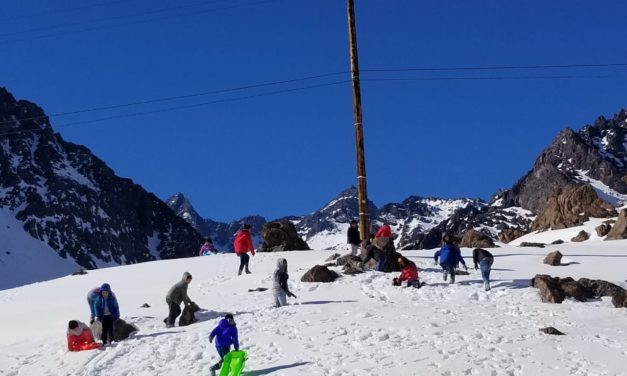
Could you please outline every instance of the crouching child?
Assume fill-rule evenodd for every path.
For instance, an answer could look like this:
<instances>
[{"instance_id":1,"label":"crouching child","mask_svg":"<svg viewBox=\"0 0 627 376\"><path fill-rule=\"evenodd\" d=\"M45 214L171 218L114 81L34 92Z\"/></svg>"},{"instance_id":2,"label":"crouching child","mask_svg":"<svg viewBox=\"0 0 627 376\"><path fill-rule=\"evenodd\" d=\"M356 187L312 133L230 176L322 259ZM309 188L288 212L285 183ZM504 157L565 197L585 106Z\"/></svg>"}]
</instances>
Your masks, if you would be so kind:
<instances>
[{"instance_id":1,"label":"crouching child","mask_svg":"<svg viewBox=\"0 0 627 376\"><path fill-rule=\"evenodd\" d=\"M409 260L406 257L402 256L397 259L398 266L401 271L401 273L399 277L393 279L393 285L397 286L401 286L404 281L408 282L407 283L407 287L412 287L419 288L421 285L418 276L417 265L416 267L415 263Z\"/></svg>"},{"instance_id":2,"label":"crouching child","mask_svg":"<svg viewBox=\"0 0 627 376\"><path fill-rule=\"evenodd\" d=\"M216 371L220 369L225 355L230 352L231 345L233 345L235 350L239 350L238 332L233 315L229 313L225 315L224 319L220 320L219 324L210 332L209 341L212 343L215 337L215 343L216 349L220 357L220 361L211 367L210 369L212 376L216 376Z\"/></svg>"},{"instance_id":3,"label":"crouching child","mask_svg":"<svg viewBox=\"0 0 627 376\"><path fill-rule=\"evenodd\" d=\"M93 335L89 327L84 323L77 320L71 320L68 322L67 339L68 351L80 351L93 349L98 348L101 346L99 343L95 342Z\"/></svg>"}]
</instances>

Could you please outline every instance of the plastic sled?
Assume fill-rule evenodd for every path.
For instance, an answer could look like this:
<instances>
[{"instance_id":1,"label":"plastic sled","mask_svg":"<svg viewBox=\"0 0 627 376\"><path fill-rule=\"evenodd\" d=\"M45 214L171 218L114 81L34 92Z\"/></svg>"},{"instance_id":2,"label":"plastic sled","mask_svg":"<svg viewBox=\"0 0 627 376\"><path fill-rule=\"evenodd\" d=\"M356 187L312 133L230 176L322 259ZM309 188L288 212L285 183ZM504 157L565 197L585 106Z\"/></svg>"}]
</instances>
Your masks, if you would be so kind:
<instances>
[{"instance_id":1,"label":"plastic sled","mask_svg":"<svg viewBox=\"0 0 627 376\"><path fill-rule=\"evenodd\" d=\"M239 350L237 351L232 351L226 354L224 357L221 369L219 375L222 376L239 376L244 368L245 361L247 357L247 353L243 351Z\"/></svg>"},{"instance_id":2,"label":"plastic sled","mask_svg":"<svg viewBox=\"0 0 627 376\"><path fill-rule=\"evenodd\" d=\"M76 344L73 351L82 351L96 349L100 348L102 346L100 343L96 342L86 342L84 343Z\"/></svg>"}]
</instances>

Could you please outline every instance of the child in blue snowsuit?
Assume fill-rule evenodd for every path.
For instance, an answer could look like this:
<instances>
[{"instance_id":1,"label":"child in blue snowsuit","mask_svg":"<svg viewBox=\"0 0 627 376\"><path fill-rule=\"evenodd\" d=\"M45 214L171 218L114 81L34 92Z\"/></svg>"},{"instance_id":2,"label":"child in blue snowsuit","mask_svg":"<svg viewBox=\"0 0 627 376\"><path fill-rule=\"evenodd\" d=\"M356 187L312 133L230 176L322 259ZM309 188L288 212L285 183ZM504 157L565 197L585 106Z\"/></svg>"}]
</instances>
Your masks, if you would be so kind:
<instances>
[{"instance_id":1,"label":"child in blue snowsuit","mask_svg":"<svg viewBox=\"0 0 627 376\"><path fill-rule=\"evenodd\" d=\"M221 368L222 362L225 355L230 352L231 345L233 345L235 350L239 350L238 332L233 315L229 313L225 315L224 319L220 320L218 326L214 328L210 334L209 339L212 343L214 338L216 339L215 346L221 360L210 369L213 376L215 376L215 372Z\"/></svg>"},{"instance_id":2,"label":"child in blue snowsuit","mask_svg":"<svg viewBox=\"0 0 627 376\"><path fill-rule=\"evenodd\" d=\"M102 331L101 339L104 344L111 343L114 339L114 324L120 317L119 306L116 298L112 291L110 286L108 283L104 283L100 288L100 294L95 298L94 306L95 320L101 321L103 330Z\"/></svg>"},{"instance_id":3,"label":"child in blue snowsuit","mask_svg":"<svg viewBox=\"0 0 627 376\"><path fill-rule=\"evenodd\" d=\"M459 249L453 242L453 239L448 234L444 234L442 239L444 243L441 249L434 254L434 260L437 265L439 259L439 263L443 270L443 278L445 282L447 279L447 274L450 274L450 282L451 284L455 283L455 270L460 261L467 271L467 267Z\"/></svg>"}]
</instances>

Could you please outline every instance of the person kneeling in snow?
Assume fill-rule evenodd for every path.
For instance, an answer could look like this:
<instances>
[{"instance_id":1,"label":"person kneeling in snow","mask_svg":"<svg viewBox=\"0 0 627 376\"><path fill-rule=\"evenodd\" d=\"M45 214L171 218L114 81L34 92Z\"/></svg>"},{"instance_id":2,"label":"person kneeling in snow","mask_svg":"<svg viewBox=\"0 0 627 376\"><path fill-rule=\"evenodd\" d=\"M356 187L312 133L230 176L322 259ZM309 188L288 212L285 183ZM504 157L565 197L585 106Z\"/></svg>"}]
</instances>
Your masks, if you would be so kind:
<instances>
[{"instance_id":1,"label":"person kneeling in snow","mask_svg":"<svg viewBox=\"0 0 627 376\"><path fill-rule=\"evenodd\" d=\"M397 286L401 286L403 281L407 281L407 287L413 287L418 288L421 286L420 282L418 278L418 272L415 263L409 260L406 257L402 256L397 259L397 260L401 273L399 277L393 279L393 285Z\"/></svg>"},{"instance_id":2,"label":"person kneeling in snow","mask_svg":"<svg viewBox=\"0 0 627 376\"><path fill-rule=\"evenodd\" d=\"M210 334L209 341L212 342L215 337L216 339L215 346L220 357L220 361L211 367L210 370L213 376L215 376L215 372L221 368L224 357L230 350L231 345L233 345L235 350L239 350L238 332L233 315L229 313L225 315L224 319L220 320L218 326L214 328Z\"/></svg>"},{"instance_id":3,"label":"person kneeling in snow","mask_svg":"<svg viewBox=\"0 0 627 376\"><path fill-rule=\"evenodd\" d=\"M93 349L100 347L100 344L95 341L92 333L85 323L75 320L70 320L68 324L67 337L68 351L79 351Z\"/></svg>"},{"instance_id":4,"label":"person kneeling in snow","mask_svg":"<svg viewBox=\"0 0 627 376\"><path fill-rule=\"evenodd\" d=\"M287 283L289 276L287 272L287 261L283 258L279 258L277 261L277 267L273 275L273 296L274 302L276 307L280 307L287 304L287 296L296 297L293 293L289 291L288 283Z\"/></svg>"}]
</instances>

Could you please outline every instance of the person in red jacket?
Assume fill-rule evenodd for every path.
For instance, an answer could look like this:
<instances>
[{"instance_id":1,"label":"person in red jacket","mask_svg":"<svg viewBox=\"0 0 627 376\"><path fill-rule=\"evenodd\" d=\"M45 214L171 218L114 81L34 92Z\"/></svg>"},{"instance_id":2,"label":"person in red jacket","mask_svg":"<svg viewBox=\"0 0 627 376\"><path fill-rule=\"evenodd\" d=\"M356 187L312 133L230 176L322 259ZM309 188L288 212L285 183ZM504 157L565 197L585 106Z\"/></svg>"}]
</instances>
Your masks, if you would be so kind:
<instances>
[{"instance_id":1,"label":"person in red jacket","mask_svg":"<svg viewBox=\"0 0 627 376\"><path fill-rule=\"evenodd\" d=\"M398 278L394 278L393 283L396 286L401 286L403 281L407 281L407 287L414 287L419 288L421 285L418 278L418 272L415 263L409 260L403 256L400 256L397 260L401 273Z\"/></svg>"},{"instance_id":2,"label":"person in red jacket","mask_svg":"<svg viewBox=\"0 0 627 376\"><path fill-rule=\"evenodd\" d=\"M379 228L375 235L375 238L391 238L392 236L391 229L389 225L385 224Z\"/></svg>"},{"instance_id":3,"label":"person in red jacket","mask_svg":"<svg viewBox=\"0 0 627 376\"><path fill-rule=\"evenodd\" d=\"M254 248L250 231L251 226L248 224L244 224L244 226L236 233L234 241L234 246L235 252L240 258L240 265L238 275L240 275L244 269L247 274L251 273L249 269L249 258L248 254L249 250L254 257L255 253Z\"/></svg>"},{"instance_id":4,"label":"person in red jacket","mask_svg":"<svg viewBox=\"0 0 627 376\"><path fill-rule=\"evenodd\" d=\"M93 335L89 327L85 324L77 320L70 320L68 324L67 337L67 343L69 351L79 351L93 349L97 348L101 346L100 344L94 341Z\"/></svg>"}]
</instances>

